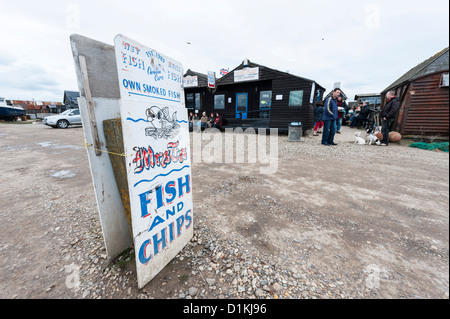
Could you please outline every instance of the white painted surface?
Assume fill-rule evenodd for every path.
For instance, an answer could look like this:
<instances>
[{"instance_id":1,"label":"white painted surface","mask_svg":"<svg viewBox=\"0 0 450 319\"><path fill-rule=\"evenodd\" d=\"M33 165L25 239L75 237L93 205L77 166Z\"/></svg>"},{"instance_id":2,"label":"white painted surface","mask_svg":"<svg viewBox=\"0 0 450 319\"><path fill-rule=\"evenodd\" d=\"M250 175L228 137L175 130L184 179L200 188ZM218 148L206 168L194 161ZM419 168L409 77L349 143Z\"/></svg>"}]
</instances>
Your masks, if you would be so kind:
<instances>
[{"instance_id":1,"label":"white painted surface","mask_svg":"<svg viewBox=\"0 0 450 319\"><path fill-rule=\"evenodd\" d=\"M78 102L83 125L83 129L86 143L92 179L97 202L101 225L108 258L113 258L119 254L124 250L132 246L132 238L129 229L120 195L115 179L113 170L108 153L104 152L99 156L96 156L93 146L93 141L86 100L84 97L79 97ZM120 117L120 108L118 99L93 98L94 110L96 118L100 142L103 150L106 150L106 142L103 130L103 121Z\"/></svg>"},{"instance_id":2,"label":"white painted surface","mask_svg":"<svg viewBox=\"0 0 450 319\"><path fill-rule=\"evenodd\" d=\"M192 183L191 184L190 142L187 112L185 105L183 85L183 69L180 63L150 48L144 46L122 35L115 37L115 49L121 99L121 112L124 146L126 157L133 235L135 249L138 284L140 289L162 270L190 240L193 234Z\"/></svg>"}]
</instances>

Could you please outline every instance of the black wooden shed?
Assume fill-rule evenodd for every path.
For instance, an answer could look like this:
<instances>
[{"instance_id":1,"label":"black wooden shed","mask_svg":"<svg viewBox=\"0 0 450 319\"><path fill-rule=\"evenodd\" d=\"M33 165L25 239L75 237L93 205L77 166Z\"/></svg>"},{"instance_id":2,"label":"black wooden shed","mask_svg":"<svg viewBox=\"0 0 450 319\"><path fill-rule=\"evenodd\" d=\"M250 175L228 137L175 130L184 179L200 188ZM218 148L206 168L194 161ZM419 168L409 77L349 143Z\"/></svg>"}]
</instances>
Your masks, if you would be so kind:
<instances>
[{"instance_id":1,"label":"black wooden shed","mask_svg":"<svg viewBox=\"0 0 450 319\"><path fill-rule=\"evenodd\" d=\"M315 81L273 69L245 60L240 65L221 78L216 81L216 89L208 89L207 75L188 70L185 75L185 85L186 107L192 111L212 113L220 112L224 120L224 126L233 127L276 128L283 130L287 130L290 123L295 122L301 122L304 130L312 129L314 125L314 109L315 103L323 98L325 89Z\"/></svg>"}]
</instances>

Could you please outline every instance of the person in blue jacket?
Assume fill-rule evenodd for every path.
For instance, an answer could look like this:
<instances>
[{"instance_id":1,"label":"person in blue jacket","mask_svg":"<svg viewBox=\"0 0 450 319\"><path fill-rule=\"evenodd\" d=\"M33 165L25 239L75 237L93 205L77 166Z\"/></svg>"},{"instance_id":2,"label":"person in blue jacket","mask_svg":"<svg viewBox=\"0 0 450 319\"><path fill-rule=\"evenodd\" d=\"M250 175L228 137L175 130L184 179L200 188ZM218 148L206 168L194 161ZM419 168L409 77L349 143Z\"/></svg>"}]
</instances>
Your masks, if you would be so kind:
<instances>
[{"instance_id":1,"label":"person in blue jacket","mask_svg":"<svg viewBox=\"0 0 450 319\"><path fill-rule=\"evenodd\" d=\"M326 146L333 146L338 145L334 142L334 138L336 131L336 122L338 118L338 112L337 99L341 93L341 89L337 88L333 90L332 96L325 101L323 115L323 119L322 117L324 123L322 139L322 144Z\"/></svg>"}]
</instances>

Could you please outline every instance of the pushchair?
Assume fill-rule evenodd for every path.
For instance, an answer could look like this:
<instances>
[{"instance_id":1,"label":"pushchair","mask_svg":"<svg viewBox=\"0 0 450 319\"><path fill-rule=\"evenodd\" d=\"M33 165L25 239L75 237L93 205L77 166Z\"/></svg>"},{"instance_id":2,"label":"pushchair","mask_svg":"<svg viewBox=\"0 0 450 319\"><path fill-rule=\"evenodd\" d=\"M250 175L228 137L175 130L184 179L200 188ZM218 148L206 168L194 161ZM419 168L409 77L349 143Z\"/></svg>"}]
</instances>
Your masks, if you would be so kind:
<instances>
[{"instance_id":1,"label":"pushchair","mask_svg":"<svg viewBox=\"0 0 450 319\"><path fill-rule=\"evenodd\" d=\"M374 132L378 131L379 125L379 118L380 110L377 108L370 108L370 111L366 117L362 120L362 124L363 126L366 130L370 130Z\"/></svg>"}]
</instances>

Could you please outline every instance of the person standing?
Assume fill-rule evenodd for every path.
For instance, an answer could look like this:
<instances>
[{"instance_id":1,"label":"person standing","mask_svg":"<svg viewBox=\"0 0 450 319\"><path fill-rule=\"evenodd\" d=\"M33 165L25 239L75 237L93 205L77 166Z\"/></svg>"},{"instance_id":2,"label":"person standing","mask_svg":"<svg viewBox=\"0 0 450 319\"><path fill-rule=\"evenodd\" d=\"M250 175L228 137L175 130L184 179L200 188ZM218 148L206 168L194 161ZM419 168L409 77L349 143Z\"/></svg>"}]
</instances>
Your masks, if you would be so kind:
<instances>
[{"instance_id":1,"label":"person standing","mask_svg":"<svg viewBox=\"0 0 450 319\"><path fill-rule=\"evenodd\" d=\"M338 114L337 99L340 95L341 91L338 87L333 90L332 96L328 98L325 102L323 115L322 119L324 123L322 139L322 144L326 146L337 145L334 141L336 130L336 122L338 118Z\"/></svg>"},{"instance_id":2,"label":"person standing","mask_svg":"<svg viewBox=\"0 0 450 319\"><path fill-rule=\"evenodd\" d=\"M194 122L194 116L192 112L189 113L189 119L188 117L189 123L189 131L192 131L193 130Z\"/></svg>"},{"instance_id":3,"label":"person standing","mask_svg":"<svg viewBox=\"0 0 450 319\"><path fill-rule=\"evenodd\" d=\"M317 134L322 132L317 130L322 129L323 125L322 116L323 118L323 109L324 109L323 105L323 101L318 101L314 110L314 121L315 123L313 136L317 136L319 135Z\"/></svg>"},{"instance_id":4,"label":"person standing","mask_svg":"<svg viewBox=\"0 0 450 319\"><path fill-rule=\"evenodd\" d=\"M338 113L337 126L337 128L336 133L341 134L340 130L342 125L343 119L348 109L347 104L343 99L341 95L337 98Z\"/></svg>"},{"instance_id":5,"label":"person standing","mask_svg":"<svg viewBox=\"0 0 450 319\"><path fill-rule=\"evenodd\" d=\"M389 140L390 126L397 116L399 112L401 104L399 99L395 95L395 91L390 91L386 93L387 103L383 109L381 113L382 125L382 131L383 139L380 145L383 146L389 146Z\"/></svg>"}]
</instances>

